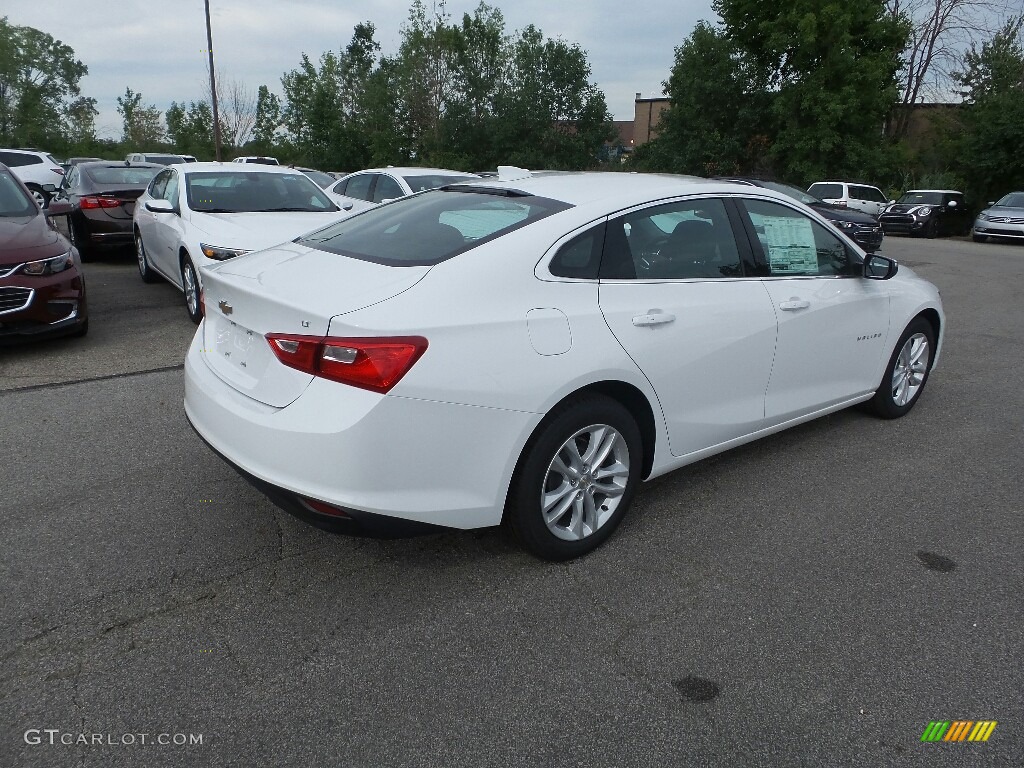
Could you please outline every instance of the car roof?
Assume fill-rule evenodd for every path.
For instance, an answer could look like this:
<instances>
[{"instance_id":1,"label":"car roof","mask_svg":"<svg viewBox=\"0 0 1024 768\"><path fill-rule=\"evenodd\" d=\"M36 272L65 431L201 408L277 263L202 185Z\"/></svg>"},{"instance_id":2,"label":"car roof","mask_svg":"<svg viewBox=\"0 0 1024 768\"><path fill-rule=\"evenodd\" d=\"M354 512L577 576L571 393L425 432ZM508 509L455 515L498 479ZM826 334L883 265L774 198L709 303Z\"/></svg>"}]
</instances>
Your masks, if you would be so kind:
<instances>
[{"instance_id":1,"label":"car roof","mask_svg":"<svg viewBox=\"0 0 1024 768\"><path fill-rule=\"evenodd\" d=\"M225 171L233 173L268 173L291 174L301 173L298 169L287 166L250 163L236 163L232 161L202 161L200 162L179 163L169 167L177 168L187 173L192 173L216 171Z\"/></svg>"},{"instance_id":2,"label":"car roof","mask_svg":"<svg viewBox=\"0 0 1024 768\"><path fill-rule=\"evenodd\" d=\"M961 192L956 190L940 189L914 189L912 190L908 190L903 194L910 194L923 192L927 192L949 194L964 194Z\"/></svg>"},{"instance_id":3,"label":"car roof","mask_svg":"<svg viewBox=\"0 0 1024 768\"><path fill-rule=\"evenodd\" d=\"M621 208L663 197L724 192L749 195L753 192L751 185L682 175L603 172L580 172L575 173L544 175L506 180L498 178L485 178L477 182L462 182L463 185L492 189L514 190L558 200L573 205L580 205L602 201L613 201ZM758 187L756 193L786 201L792 199L769 189Z\"/></svg>"},{"instance_id":4,"label":"car roof","mask_svg":"<svg viewBox=\"0 0 1024 768\"><path fill-rule=\"evenodd\" d=\"M406 176L433 175L441 174L473 177L477 175L467 172L441 168L417 167L390 167L372 168L354 172L347 175L354 175L357 173L388 173Z\"/></svg>"}]
</instances>

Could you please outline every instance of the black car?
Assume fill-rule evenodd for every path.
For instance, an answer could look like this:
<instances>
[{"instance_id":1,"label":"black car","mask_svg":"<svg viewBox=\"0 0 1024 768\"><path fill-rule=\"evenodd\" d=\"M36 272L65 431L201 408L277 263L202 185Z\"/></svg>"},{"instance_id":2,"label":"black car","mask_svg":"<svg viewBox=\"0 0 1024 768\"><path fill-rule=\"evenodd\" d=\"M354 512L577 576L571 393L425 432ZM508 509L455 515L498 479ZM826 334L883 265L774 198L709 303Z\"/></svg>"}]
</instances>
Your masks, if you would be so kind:
<instances>
[{"instance_id":1,"label":"black car","mask_svg":"<svg viewBox=\"0 0 1024 768\"><path fill-rule=\"evenodd\" d=\"M100 249L133 245L132 223L135 200L146 188L154 176L166 166L154 163L129 164L123 161L82 162L72 167L65 177L61 190L73 207L68 217L69 236L84 261Z\"/></svg>"},{"instance_id":2,"label":"black car","mask_svg":"<svg viewBox=\"0 0 1024 768\"><path fill-rule=\"evenodd\" d=\"M796 186L780 182L753 178L727 177L716 177L723 180L771 189L786 195L810 207L827 219L838 229L849 237L869 253L877 252L883 242L883 231L877 220L867 213L831 205L809 194Z\"/></svg>"},{"instance_id":3,"label":"black car","mask_svg":"<svg viewBox=\"0 0 1024 768\"><path fill-rule=\"evenodd\" d=\"M880 215L879 220L885 233L919 235L931 238L950 235L965 235L970 231L973 218L962 193L951 190L912 190L905 193L893 204L889 205Z\"/></svg>"}]
</instances>

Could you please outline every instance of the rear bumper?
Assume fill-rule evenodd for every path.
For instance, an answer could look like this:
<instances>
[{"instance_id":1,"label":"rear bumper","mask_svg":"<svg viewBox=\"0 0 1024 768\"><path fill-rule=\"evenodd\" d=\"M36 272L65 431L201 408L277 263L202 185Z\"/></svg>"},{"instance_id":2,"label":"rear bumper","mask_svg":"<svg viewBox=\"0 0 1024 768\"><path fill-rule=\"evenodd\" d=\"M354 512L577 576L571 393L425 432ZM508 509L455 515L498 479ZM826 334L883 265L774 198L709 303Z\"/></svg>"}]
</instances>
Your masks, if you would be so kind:
<instances>
[{"instance_id":1,"label":"rear bumper","mask_svg":"<svg viewBox=\"0 0 1024 768\"><path fill-rule=\"evenodd\" d=\"M410 522L436 527L467 529L495 525L501 521L509 480L525 441L542 416L538 414L378 394L316 378L296 400L282 408L270 407L241 393L221 379L206 361L201 326L185 360L185 412L192 426L215 451L282 507L308 520L339 527L339 521L313 511L303 500L315 500L346 511L359 528L379 532L390 527L406 531Z\"/></svg>"}]
</instances>

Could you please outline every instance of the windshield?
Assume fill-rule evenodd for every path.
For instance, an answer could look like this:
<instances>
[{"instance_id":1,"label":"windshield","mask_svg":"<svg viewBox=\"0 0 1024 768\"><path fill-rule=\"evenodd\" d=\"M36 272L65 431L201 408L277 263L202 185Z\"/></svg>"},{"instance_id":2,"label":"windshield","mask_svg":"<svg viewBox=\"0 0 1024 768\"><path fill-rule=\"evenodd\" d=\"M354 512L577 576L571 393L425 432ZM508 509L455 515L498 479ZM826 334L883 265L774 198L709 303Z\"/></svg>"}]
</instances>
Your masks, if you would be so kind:
<instances>
[{"instance_id":1,"label":"windshield","mask_svg":"<svg viewBox=\"0 0 1024 768\"><path fill-rule=\"evenodd\" d=\"M481 244L572 206L550 199L517 193L476 189L471 191L435 190L402 199L348 218L302 238L299 242L310 247L359 259L395 266L416 266L436 264Z\"/></svg>"},{"instance_id":2,"label":"windshield","mask_svg":"<svg viewBox=\"0 0 1024 768\"><path fill-rule=\"evenodd\" d=\"M994 205L1006 207L1024 208L1024 192L1016 192L1005 195Z\"/></svg>"},{"instance_id":3,"label":"windshield","mask_svg":"<svg viewBox=\"0 0 1024 768\"><path fill-rule=\"evenodd\" d=\"M34 216L38 214L38 209L32 198L27 195L9 172L0 170L0 217L19 217Z\"/></svg>"},{"instance_id":4,"label":"windshield","mask_svg":"<svg viewBox=\"0 0 1024 768\"><path fill-rule=\"evenodd\" d=\"M339 210L315 183L302 173L249 172L226 170L190 173L186 174L187 203L189 208L198 212L221 213L265 212L328 212Z\"/></svg>"},{"instance_id":5,"label":"windshield","mask_svg":"<svg viewBox=\"0 0 1024 768\"><path fill-rule=\"evenodd\" d=\"M896 203L906 205L942 205L942 192L912 191L905 193Z\"/></svg>"},{"instance_id":6,"label":"windshield","mask_svg":"<svg viewBox=\"0 0 1024 768\"><path fill-rule=\"evenodd\" d=\"M175 155L145 154L145 162L155 163L163 165L168 165L181 163L185 161L181 156Z\"/></svg>"},{"instance_id":7,"label":"windshield","mask_svg":"<svg viewBox=\"0 0 1024 768\"><path fill-rule=\"evenodd\" d=\"M771 181L761 181L760 184L765 187L786 195L806 205L812 205L816 204L821 205L825 204L822 200L809 194L801 189L792 185Z\"/></svg>"},{"instance_id":8,"label":"windshield","mask_svg":"<svg viewBox=\"0 0 1024 768\"><path fill-rule=\"evenodd\" d=\"M105 185L125 185L146 187L161 168L157 167L121 166L83 167L83 173L87 174L96 184Z\"/></svg>"},{"instance_id":9,"label":"windshield","mask_svg":"<svg viewBox=\"0 0 1024 768\"><path fill-rule=\"evenodd\" d=\"M301 171L324 189L337 181L333 176L324 172L311 169Z\"/></svg>"}]
</instances>

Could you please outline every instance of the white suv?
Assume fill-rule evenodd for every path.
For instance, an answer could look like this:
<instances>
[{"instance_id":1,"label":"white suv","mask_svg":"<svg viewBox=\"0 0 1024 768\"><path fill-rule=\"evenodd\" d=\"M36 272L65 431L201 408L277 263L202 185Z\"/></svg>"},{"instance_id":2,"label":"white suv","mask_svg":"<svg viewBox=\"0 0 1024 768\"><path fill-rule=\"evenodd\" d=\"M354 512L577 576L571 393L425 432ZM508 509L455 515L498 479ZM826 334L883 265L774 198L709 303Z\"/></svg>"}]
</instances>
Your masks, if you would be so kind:
<instances>
[{"instance_id":1,"label":"white suv","mask_svg":"<svg viewBox=\"0 0 1024 768\"><path fill-rule=\"evenodd\" d=\"M877 218L880 214L891 201L887 198L879 188L864 184L846 182L830 181L813 183L808 189L808 193L828 203L842 207L863 211Z\"/></svg>"},{"instance_id":2,"label":"white suv","mask_svg":"<svg viewBox=\"0 0 1024 768\"><path fill-rule=\"evenodd\" d=\"M0 149L0 162L8 166L16 177L24 183L41 208L47 207L53 191L45 189L48 185L59 186L63 180L64 170L49 153L32 150Z\"/></svg>"}]
</instances>

